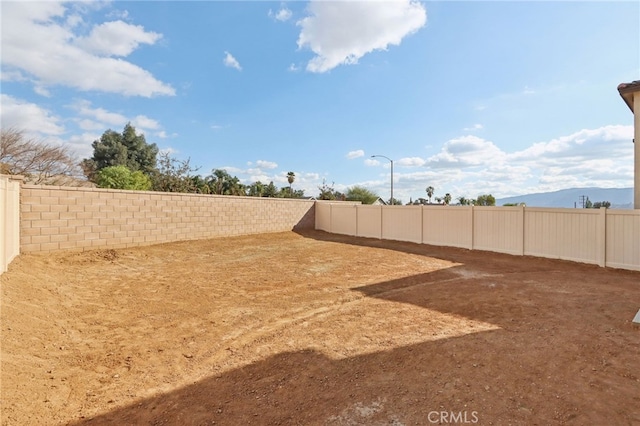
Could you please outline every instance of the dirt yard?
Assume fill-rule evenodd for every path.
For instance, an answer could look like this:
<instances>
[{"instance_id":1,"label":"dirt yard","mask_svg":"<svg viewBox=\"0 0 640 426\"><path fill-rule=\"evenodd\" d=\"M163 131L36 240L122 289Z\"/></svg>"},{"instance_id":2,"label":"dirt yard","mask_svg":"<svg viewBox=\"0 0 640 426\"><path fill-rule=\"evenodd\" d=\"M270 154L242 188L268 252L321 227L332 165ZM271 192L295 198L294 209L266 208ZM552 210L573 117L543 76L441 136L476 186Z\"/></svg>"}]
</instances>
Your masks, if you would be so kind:
<instances>
[{"instance_id":1,"label":"dirt yard","mask_svg":"<svg viewBox=\"0 0 640 426\"><path fill-rule=\"evenodd\" d=\"M3 425L92 425L316 424L339 425L517 424L640 425L640 328L630 322L640 307L640 273L567 262L339 236L314 231L307 234L285 233L185 242L130 249L20 256L1 279L1 421Z\"/></svg>"}]
</instances>

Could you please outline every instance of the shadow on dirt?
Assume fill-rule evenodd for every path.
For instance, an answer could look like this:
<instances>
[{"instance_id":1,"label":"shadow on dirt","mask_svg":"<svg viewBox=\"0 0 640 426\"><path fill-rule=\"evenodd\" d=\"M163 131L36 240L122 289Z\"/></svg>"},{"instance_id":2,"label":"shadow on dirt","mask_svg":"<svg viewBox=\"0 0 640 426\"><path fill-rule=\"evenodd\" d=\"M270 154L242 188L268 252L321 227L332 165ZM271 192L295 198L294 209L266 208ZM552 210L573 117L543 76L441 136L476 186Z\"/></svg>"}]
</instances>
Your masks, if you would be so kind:
<instances>
[{"instance_id":1,"label":"shadow on dirt","mask_svg":"<svg viewBox=\"0 0 640 426\"><path fill-rule=\"evenodd\" d=\"M333 360L316 351L304 351L277 354L259 362L219 376L207 378L187 387L141 401L137 404L117 409L103 415L74 423L78 425L203 425L207 424L226 425L255 424L307 425L320 424L402 424L411 419L426 419L430 411L437 410L444 404L456 410L464 409L464 404L472 402L461 395L455 400L456 389L466 386L458 379L451 378L446 371L456 371L456 361L443 346L443 342L435 342L340 360ZM486 383L490 379L477 370L476 375L465 379Z\"/></svg>"},{"instance_id":2,"label":"shadow on dirt","mask_svg":"<svg viewBox=\"0 0 640 426\"><path fill-rule=\"evenodd\" d=\"M260 361L109 412L90 419L81 419L73 425L108 425L141 424L159 425L318 424L429 424L443 412L463 413L468 421L478 418L477 424L520 424L572 422L576 424L631 423L640 421L640 406L637 394L640 365L636 353L640 336L624 315L637 311L640 289L629 284L639 275L625 271L608 270L587 265L539 259L533 265L524 257L350 237L305 230L303 236L336 243L365 245L443 259L461 264L451 268L373 284L354 289L367 296L478 320L498 326L497 330L473 333L458 337L430 341L342 359L332 359L314 350L278 353Z\"/></svg>"},{"instance_id":3,"label":"shadow on dirt","mask_svg":"<svg viewBox=\"0 0 640 426\"><path fill-rule=\"evenodd\" d=\"M557 269L559 267L585 271L592 270L596 271L602 269L597 266L555 259L537 258L529 256L518 256L500 253L451 247L439 246L373 238L357 237L347 235L335 234L315 230L303 229L294 231L300 236L321 241L385 249L434 258L462 264L474 269L492 271L500 270L504 268L513 269L513 265L517 265L518 271L540 271Z\"/></svg>"}]
</instances>

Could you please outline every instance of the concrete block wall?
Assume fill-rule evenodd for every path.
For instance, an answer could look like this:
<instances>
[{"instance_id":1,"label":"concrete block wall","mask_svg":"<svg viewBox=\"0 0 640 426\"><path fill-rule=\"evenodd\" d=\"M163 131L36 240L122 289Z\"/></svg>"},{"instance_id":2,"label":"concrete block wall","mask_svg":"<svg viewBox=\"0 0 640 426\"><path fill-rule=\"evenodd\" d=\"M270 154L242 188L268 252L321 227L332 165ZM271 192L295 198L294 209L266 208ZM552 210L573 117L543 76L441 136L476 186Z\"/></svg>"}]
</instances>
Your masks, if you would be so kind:
<instances>
[{"instance_id":1,"label":"concrete block wall","mask_svg":"<svg viewBox=\"0 0 640 426\"><path fill-rule=\"evenodd\" d=\"M44 252L60 250L81 250L101 248L120 248L176 241L238 235L279 232L305 228L314 229L314 201L305 200L167 193L86 188L23 185L21 191L21 233L20 244L21 252Z\"/></svg>"}]
</instances>

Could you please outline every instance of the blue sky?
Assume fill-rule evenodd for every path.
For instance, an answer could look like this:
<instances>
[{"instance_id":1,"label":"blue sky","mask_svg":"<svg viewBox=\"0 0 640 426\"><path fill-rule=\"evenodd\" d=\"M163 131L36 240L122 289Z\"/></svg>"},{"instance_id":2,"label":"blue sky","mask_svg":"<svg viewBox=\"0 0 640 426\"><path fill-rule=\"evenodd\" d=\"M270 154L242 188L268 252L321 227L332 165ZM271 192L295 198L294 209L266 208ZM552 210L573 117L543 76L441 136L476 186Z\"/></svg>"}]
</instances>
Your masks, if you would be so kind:
<instances>
[{"instance_id":1,"label":"blue sky","mask_svg":"<svg viewBox=\"0 0 640 426\"><path fill-rule=\"evenodd\" d=\"M488 192L497 197L586 186L631 187L633 180L633 116L616 91L617 84L640 79L640 2L462 2L396 1L333 1L53 2L1 2L1 127L15 127L56 144L70 145L80 159L92 155L91 143L109 128L120 132L128 121L151 142L198 167L204 176L221 167L248 184L258 180L284 187L289 170L298 176L293 186L315 196L323 180L342 191L359 184L389 198L390 163L383 158L371 158L375 153L394 159L394 196L404 202L426 196L425 187L434 186L436 195L475 197Z\"/></svg>"}]
</instances>

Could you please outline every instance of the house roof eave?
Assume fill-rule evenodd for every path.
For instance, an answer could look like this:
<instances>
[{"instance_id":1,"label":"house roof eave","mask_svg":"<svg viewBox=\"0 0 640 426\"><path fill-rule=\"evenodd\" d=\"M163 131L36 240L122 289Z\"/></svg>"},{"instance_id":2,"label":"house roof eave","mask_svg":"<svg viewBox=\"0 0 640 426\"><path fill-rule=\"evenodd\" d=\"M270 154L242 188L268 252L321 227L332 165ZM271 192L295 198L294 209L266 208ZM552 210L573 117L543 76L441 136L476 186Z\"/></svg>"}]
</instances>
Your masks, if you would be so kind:
<instances>
[{"instance_id":1,"label":"house roof eave","mask_svg":"<svg viewBox=\"0 0 640 426\"><path fill-rule=\"evenodd\" d=\"M640 80L637 80L630 83L623 83L619 84L617 88L620 95L632 112L634 112L633 101L633 94L636 92L640 92Z\"/></svg>"}]
</instances>

